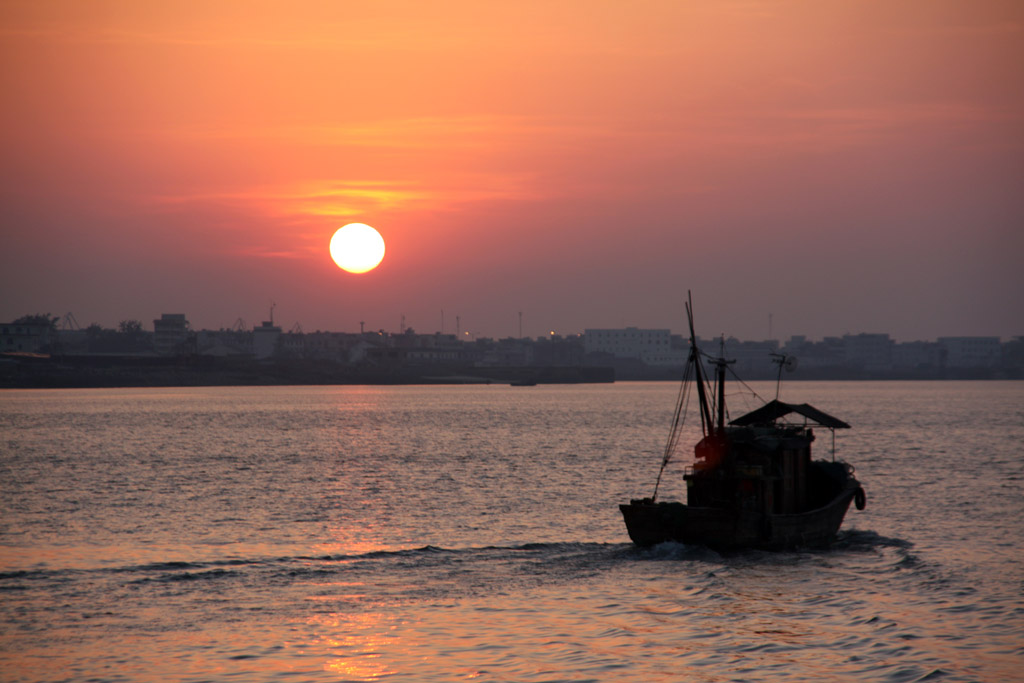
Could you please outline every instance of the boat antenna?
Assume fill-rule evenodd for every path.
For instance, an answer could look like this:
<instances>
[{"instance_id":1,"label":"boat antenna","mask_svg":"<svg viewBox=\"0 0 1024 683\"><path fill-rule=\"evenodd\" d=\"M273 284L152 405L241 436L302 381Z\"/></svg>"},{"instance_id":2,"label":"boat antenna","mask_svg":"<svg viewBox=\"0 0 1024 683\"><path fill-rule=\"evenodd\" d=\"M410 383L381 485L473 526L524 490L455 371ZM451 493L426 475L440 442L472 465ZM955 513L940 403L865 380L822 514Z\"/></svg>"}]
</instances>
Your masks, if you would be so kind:
<instances>
[{"instance_id":1,"label":"boat antenna","mask_svg":"<svg viewBox=\"0 0 1024 683\"><path fill-rule=\"evenodd\" d=\"M776 392L775 399L778 400L780 391L781 378L783 367L789 372L795 371L797 365L797 359L795 356L778 353L771 353L772 358L772 362L778 365Z\"/></svg>"}]
</instances>

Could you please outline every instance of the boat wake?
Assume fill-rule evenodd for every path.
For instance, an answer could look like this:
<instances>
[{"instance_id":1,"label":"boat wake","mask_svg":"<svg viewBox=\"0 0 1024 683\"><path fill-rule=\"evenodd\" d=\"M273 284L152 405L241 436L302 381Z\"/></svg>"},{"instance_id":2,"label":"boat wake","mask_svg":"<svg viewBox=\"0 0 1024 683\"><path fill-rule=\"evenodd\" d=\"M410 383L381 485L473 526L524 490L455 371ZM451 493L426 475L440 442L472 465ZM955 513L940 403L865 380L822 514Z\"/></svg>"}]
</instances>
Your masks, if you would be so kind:
<instances>
[{"instance_id":1,"label":"boat wake","mask_svg":"<svg viewBox=\"0 0 1024 683\"><path fill-rule=\"evenodd\" d=\"M808 555L825 558L873 552L890 548L899 550L903 567L910 567L917 561L909 551L914 545L904 539L885 537L872 530L843 530L828 549L798 549L782 552L744 550L722 553L707 547L670 541L647 547L639 547L629 543L557 542L450 548L428 545L420 547L352 553L240 557L204 561L172 560L112 567L82 568L35 568L0 573L0 592L31 590L45 584L63 584L102 578L134 584L224 580L266 573L279 578L364 574L400 575L430 570L458 569L465 571L491 572L498 566L504 573L550 575L553 580L578 577L580 573L605 571L625 566L654 562L680 562L713 564L790 562Z\"/></svg>"},{"instance_id":2,"label":"boat wake","mask_svg":"<svg viewBox=\"0 0 1024 683\"><path fill-rule=\"evenodd\" d=\"M830 549L834 550L867 550L884 547L905 548L913 548L913 543L903 539L883 536L874 531L855 529L840 530Z\"/></svg>"}]
</instances>

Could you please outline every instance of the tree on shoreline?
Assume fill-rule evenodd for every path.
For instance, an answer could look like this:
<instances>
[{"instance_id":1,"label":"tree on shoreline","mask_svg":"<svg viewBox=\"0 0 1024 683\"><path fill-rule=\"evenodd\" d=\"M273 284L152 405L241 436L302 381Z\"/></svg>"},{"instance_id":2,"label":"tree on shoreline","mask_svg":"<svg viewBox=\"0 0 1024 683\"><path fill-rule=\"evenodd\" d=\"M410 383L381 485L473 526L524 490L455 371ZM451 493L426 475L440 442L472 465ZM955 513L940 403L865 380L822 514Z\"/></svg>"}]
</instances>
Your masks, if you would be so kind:
<instances>
[{"instance_id":1,"label":"tree on shoreline","mask_svg":"<svg viewBox=\"0 0 1024 683\"><path fill-rule=\"evenodd\" d=\"M13 321L13 325L34 325L45 326L56 332L58 322L60 319L56 316L52 316L48 313L42 314L24 315Z\"/></svg>"}]
</instances>

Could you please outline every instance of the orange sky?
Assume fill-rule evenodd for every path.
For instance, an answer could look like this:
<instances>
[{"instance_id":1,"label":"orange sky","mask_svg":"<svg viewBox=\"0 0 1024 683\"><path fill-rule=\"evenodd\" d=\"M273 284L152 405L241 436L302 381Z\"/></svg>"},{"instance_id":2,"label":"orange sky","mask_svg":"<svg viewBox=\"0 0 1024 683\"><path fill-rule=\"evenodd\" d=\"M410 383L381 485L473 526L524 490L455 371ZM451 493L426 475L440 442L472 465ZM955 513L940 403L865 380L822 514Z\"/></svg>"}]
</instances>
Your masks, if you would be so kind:
<instances>
[{"instance_id":1,"label":"orange sky","mask_svg":"<svg viewBox=\"0 0 1024 683\"><path fill-rule=\"evenodd\" d=\"M455 329L498 337L516 334L521 310L527 335L629 325L682 329L682 296L694 289L700 332L764 338L771 311L776 335L886 331L905 341L954 334L1024 335L1024 3L979 1L691 2L448 2L6 2L0 8L3 233L0 318L71 311L83 325L185 312L195 328L259 322L275 301L277 322L313 330L397 329L402 315L419 332ZM347 222L369 222L386 237L388 253L379 269L357 277L336 269L326 249L333 231Z\"/></svg>"}]
</instances>

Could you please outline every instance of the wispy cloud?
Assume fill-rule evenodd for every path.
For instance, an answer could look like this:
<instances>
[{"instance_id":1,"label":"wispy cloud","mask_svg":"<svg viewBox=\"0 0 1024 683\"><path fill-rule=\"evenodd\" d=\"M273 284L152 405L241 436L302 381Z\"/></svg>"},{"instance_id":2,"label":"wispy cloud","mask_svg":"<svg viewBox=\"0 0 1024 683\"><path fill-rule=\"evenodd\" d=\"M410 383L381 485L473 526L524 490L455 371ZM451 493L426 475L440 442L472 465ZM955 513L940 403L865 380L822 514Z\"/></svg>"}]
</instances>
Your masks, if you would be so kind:
<instances>
[{"instance_id":1,"label":"wispy cloud","mask_svg":"<svg viewBox=\"0 0 1024 683\"><path fill-rule=\"evenodd\" d=\"M475 178L449 178L444 182L430 186L423 183L410 181L348 180L316 180L283 186L265 186L240 189L157 195L150 198L153 203L164 206L213 205L255 208L266 215L344 218L407 209L415 205L419 208L437 208L469 202L526 197L528 193L506 177L487 180L483 176Z\"/></svg>"},{"instance_id":2,"label":"wispy cloud","mask_svg":"<svg viewBox=\"0 0 1024 683\"><path fill-rule=\"evenodd\" d=\"M347 147L398 148L408 150L436 149L451 153L475 149L498 150L532 140L578 140L618 134L616 130L596 120L560 119L521 116L465 115L466 116L404 118L367 121L316 122L304 124L245 126L234 122L230 125L190 126L136 131L140 135L201 142L219 141L270 141L284 144Z\"/></svg>"},{"instance_id":3,"label":"wispy cloud","mask_svg":"<svg viewBox=\"0 0 1024 683\"><path fill-rule=\"evenodd\" d=\"M161 195L151 198L156 204L165 206L214 205L255 209L264 214L279 216L312 216L347 217L395 209L411 203L429 200L433 193L419 188L412 182L322 180L276 187L268 186Z\"/></svg>"}]
</instances>

